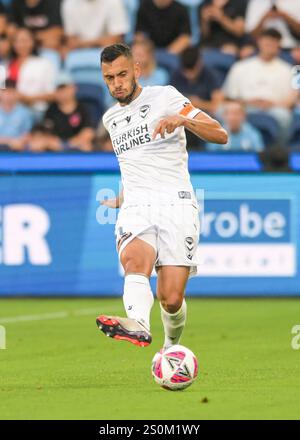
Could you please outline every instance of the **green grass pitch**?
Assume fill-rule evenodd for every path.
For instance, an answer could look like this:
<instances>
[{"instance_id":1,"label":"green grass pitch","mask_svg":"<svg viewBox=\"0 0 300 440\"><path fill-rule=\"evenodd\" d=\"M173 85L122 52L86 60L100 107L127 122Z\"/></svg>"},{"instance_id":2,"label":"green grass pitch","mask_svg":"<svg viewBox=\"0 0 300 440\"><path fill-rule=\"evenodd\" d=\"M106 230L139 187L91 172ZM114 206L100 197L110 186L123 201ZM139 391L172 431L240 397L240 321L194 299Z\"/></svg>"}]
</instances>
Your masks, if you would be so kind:
<instances>
[{"instance_id":1,"label":"green grass pitch","mask_svg":"<svg viewBox=\"0 0 300 440\"><path fill-rule=\"evenodd\" d=\"M0 419L94 419L103 420L126 419L165 420L198 419L300 419L300 350L293 350L291 346L293 325L300 324L300 301L296 299L188 299L188 321L181 343L192 349L199 359L200 373L198 380L186 391L172 392L161 389L152 379L150 371L151 360L155 352L162 347L163 334L157 301L152 313L153 344L146 348L139 348L124 341L120 342L106 337L96 328L95 317L100 313L123 314L122 299L32 299L0 300L0 322L6 329L7 349L0 351Z\"/></svg>"}]
</instances>

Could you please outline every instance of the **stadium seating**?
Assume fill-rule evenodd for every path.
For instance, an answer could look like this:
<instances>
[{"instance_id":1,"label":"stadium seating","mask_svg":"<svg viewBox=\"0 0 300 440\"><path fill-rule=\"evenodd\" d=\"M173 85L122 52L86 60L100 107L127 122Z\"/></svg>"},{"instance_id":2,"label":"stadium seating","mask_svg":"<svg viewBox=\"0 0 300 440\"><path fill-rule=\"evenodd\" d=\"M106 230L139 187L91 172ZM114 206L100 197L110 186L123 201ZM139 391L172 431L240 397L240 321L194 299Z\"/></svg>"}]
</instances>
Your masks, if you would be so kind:
<instances>
[{"instance_id":1,"label":"stadium seating","mask_svg":"<svg viewBox=\"0 0 300 440\"><path fill-rule=\"evenodd\" d=\"M123 0L125 7L127 11L128 18L130 25L130 31L126 34L125 39L127 43L131 43L133 39L134 35L134 31L136 22L136 18L139 5L139 1L137 0Z\"/></svg>"},{"instance_id":2,"label":"stadium seating","mask_svg":"<svg viewBox=\"0 0 300 440\"><path fill-rule=\"evenodd\" d=\"M89 111L93 126L95 128L98 126L100 119L104 112L104 99L101 87L97 85L89 84L77 84L77 99L86 106L87 110Z\"/></svg>"},{"instance_id":3,"label":"stadium seating","mask_svg":"<svg viewBox=\"0 0 300 440\"><path fill-rule=\"evenodd\" d=\"M293 122L291 130L290 146L293 148L300 148L300 113L297 114L295 113Z\"/></svg>"},{"instance_id":4,"label":"stadium seating","mask_svg":"<svg viewBox=\"0 0 300 440\"><path fill-rule=\"evenodd\" d=\"M58 72L61 70L62 66L62 62L60 54L56 51L51 49L46 48L42 48L39 52L39 55L44 58L48 59L54 66L55 67L57 72Z\"/></svg>"},{"instance_id":5,"label":"stadium seating","mask_svg":"<svg viewBox=\"0 0 300 440\"><path fill-rule=\"evenodd\" d=\"M0 144L0 152L11 152L11 150L9 146L8 145Z\"/></svg>"},{"instance_id":6,"label":"stadium seating","mask_svg":"<svg viewBox=\"0 0 300 440\"><path fill-rule=\"evenodd\" d=\"M11 5L12 1L13 0L1 0L0 3L2 3L4 6L9 7Z\"/></svg>"},{"instance_id":7,"label":"stadium seating","mask_svg":"<svg viewBox=\"0 0 300 440\"><path fill-rule=\"evenodd\" d=\"M223 83L229 70L236 60L236 57L232 55L223 53L219 50L214 48L206 48L202 50L202 57L205 65L214 69L219 75L221 83Z\"/></svg>"},{"instance_id":8,"label":"stadium seating","mask_svg":"<svg viewBox=\"0 0 300 440\"><path fill-rule=\"evenodd\" d=\"M65 69L70 72L75 83L93 84L99 86L101 81L100 68L100 58L101 50L96 48L92 48L90 49L77 49L70 52L67 56L65 60Z\"/></svg>"},{"instance_id":9,"label":"stadium seating","mask_svg":"<svg viewBox=\"0 0 300 440\"><path fill-rule=\"evenodd\" d=\"M200 35L199 11L198 9L201 4L204 0L179 0L179 3L183 4L184 6L188 7L190 16L191 29L192 33L192 42L193 44L197 44L199 42L201 34Z\"/></svg>"},{"instance_id":10,"label":"stadium seating","mask_svg":"<svg viewBox=\"0 0 300 440\"><path fill-rule=\"evenodd\" d=\"M249 122L260 131L263 137L264 142L267 147L275 143L278 137L279 133L279 126L276 120L271 116L263 112L255 112L247 114L247 118L248 122Z\"/></svg>"}]
</instances>

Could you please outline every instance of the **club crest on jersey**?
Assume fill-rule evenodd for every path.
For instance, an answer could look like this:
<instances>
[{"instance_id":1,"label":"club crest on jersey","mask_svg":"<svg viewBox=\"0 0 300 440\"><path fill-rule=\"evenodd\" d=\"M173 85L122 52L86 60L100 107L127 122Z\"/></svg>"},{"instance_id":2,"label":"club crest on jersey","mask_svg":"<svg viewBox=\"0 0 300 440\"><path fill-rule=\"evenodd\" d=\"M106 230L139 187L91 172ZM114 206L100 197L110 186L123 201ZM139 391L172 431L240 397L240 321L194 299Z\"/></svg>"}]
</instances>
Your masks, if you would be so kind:
<instances>
[{"instance_id":1,"label":"club crest on jersey","mask_svg":"<svg viewBox=\"0 0 300 440\"><path fill-rule=\"evenodd\" d=\"M140 117L144 119L148 114L150 110L151 106L149 105L143 105L140 109Z\"/></svg>"},{"instance_id":2,"label":"club crest on jersey","mask_svg":"<svg viewBox=\"0 0 300 440\"><path fill-rule=\"evenodd\" d=\"M191 199L191 193L187 191L179 191L178 194L179 198L182 199Z\"/></svg>"}]
</instances>

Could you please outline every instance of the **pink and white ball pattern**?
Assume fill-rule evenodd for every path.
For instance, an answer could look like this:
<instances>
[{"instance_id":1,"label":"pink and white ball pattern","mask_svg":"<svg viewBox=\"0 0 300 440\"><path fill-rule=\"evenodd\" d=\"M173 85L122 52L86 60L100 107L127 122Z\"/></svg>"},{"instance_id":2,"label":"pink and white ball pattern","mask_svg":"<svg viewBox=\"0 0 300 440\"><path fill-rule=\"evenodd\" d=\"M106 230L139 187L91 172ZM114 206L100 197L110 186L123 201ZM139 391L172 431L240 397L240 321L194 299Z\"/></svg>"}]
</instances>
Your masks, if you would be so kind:
<instances>
[{"instance_id":1,"label":"pink and white ball pattern","mask_svg":"<svg viewBox=\"0 0 300 440\"><path fill-rule=\"evenodd\" d=\"M181 390L191 385L198 375L198 362L196 357L192 351L185 347L180 345L175 345L164 351L162 350L155 354L152 363L152 374L156 382L165 389L172 390Z\"/></svg>"}]
</instances>

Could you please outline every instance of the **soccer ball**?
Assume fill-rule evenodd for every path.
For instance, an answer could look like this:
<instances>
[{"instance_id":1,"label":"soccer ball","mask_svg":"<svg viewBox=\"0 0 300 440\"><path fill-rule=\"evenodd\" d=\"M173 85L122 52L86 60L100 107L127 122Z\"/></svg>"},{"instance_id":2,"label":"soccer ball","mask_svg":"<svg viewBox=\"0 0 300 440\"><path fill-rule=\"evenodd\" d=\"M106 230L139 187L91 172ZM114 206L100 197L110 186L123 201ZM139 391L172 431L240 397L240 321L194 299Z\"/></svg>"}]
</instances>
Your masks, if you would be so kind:
<instances>
[{"instance_id":1,"label":"soccer ball","mask_svg":"<svg viewBox=\"0 0 300 440\"><path fill-rule=\"evenodd\" d=\"M181 345L174 345L163 351L163 349L156 353L152 361L152 374L156 382L163 388L174 391L177 390L183 390L192 384L198 375L198 362L196 357L192 351Z\"/></svg>"}]
</instances>

